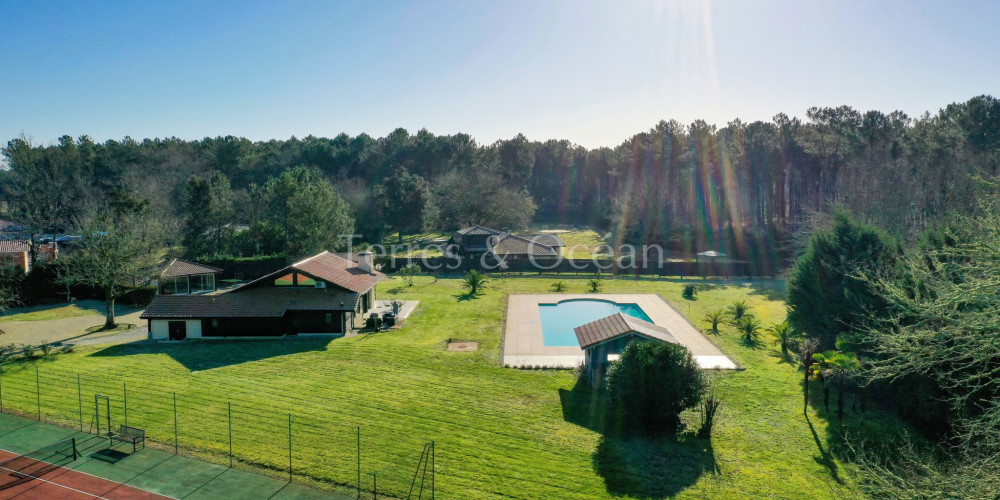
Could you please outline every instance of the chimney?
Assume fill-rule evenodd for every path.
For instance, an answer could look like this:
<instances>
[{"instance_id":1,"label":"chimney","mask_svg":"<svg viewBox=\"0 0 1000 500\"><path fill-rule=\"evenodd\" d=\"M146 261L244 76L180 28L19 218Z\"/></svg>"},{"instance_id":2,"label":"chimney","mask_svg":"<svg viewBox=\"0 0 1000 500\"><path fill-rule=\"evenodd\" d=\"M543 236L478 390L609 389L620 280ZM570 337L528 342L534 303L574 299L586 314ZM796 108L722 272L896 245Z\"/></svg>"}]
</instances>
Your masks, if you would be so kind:
<instances>
[{"instance_id":1,"label":"chimney","mask_svg":"<svg viewBox=\"0 0 1000 500\"><path fill-rule=\"evenodd\" d=\"M362 251L357 254L357 262L360 269L365 273L374 274L373 269L373 253L370 251Z\"/></svg>"}]
</instances>

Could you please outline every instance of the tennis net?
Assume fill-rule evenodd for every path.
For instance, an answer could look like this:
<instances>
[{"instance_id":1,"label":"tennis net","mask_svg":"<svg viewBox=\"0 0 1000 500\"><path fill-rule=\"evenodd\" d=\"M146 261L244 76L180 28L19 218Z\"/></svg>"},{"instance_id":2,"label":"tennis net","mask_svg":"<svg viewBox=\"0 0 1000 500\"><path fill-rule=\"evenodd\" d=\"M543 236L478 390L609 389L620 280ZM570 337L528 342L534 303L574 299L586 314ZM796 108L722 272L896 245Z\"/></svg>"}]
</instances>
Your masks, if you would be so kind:
<instances>
[{"instance_id":1,"label":"tennis net","mask_svg":"<svg viewBox=\"0 0 1000 500\"><path fill-rule=\"evenodd\" d=\"M41 477L79 458L75 438L69 438L21 455L0 462L0 491Z\"/></svg>"}]
</instances>

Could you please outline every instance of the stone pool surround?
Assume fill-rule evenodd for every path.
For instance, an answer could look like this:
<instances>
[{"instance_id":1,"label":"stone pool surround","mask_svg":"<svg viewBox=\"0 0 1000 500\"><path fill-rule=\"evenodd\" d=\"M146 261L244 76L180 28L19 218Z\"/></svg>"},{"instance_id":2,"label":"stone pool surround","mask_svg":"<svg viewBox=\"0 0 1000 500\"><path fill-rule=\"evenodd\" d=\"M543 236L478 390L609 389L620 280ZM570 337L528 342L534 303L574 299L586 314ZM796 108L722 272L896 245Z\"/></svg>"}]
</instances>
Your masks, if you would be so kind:
<instances>
[{"instance_id":1,"label":"stone pool surround","mask_svg":"<svg viewBox=\"0 0 1000 500\"><path fill-rule=\"evenodd\" d=\"M583 350L577 346L545 346L543 338L539 308L539 304L552 304L569 300L601 300L624 304L636 304L647 314L654 324L664 327L683 345L687 347L702 368L738 369L737 365L659 295L653 294L512 294L508 296L502 363L506 366L517 367L543 366L548 367L573 368L582 364L584 359Z\"/></svg>"}]
</instances>

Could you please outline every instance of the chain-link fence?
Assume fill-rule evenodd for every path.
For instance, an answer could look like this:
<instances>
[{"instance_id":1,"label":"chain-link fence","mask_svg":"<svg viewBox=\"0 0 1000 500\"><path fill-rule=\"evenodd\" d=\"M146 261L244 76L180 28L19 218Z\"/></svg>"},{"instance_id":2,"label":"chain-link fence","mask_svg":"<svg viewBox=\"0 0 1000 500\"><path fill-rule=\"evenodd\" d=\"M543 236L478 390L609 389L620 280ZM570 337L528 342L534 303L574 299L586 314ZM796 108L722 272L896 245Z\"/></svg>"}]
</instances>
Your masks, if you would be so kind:
<instances>
[{"instance_id":1,"label":"chain-link fence","mask_svg":"<svg viewBox=\"0 0 1000 500\"><path fill-rule=\"evenodd\" d=\"M105 436L125 425L143 429L151 446L235 468L283 478L359 498L435 498L434 444L401 434L394 449L375 448L374 441L367 443L364 426L330 420L304 402L296 412L287 413L258 405L175 392L157 380L126 380L102 375L74 373L23 359L0 367L0 412L17 414Z\"/></svg>"}]
</instances>

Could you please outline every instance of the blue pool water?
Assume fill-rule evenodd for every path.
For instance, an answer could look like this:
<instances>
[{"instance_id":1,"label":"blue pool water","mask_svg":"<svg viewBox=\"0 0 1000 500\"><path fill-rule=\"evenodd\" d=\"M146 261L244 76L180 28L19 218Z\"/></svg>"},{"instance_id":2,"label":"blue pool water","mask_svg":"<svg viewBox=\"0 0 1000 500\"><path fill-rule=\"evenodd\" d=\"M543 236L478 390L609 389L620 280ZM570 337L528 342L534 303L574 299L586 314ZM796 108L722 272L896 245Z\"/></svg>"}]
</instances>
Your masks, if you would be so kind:
<instances>
[{"instance_id":1,"label":"blue pool water","mask_svg":"<svg viewBox=\"0 0 1000 500\"><path fill-rule=\"evenodd\" d=\"M642 320L652 322L646 314L638 305L629 303L619 304L611 301L592 299L572 299L553 304L539 304L543 341L545 346L579 346L578 341L573 328L619 312L629 315Z\"/></svg>"}]
</instances>

